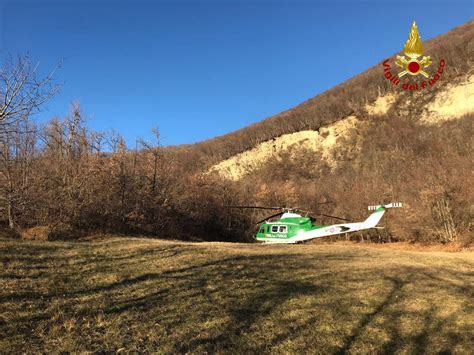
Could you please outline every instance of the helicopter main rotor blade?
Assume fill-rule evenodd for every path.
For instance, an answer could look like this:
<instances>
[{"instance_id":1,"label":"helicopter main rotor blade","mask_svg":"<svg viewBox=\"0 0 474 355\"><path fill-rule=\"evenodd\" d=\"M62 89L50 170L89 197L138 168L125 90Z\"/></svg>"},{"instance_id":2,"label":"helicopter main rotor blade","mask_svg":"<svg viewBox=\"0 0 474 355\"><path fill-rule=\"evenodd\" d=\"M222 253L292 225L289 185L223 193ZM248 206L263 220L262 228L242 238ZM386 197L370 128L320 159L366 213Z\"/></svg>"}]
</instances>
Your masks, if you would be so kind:
<instances>
[{"instance_id":1,"label":"helicopter main rotor blade","mask_svg":"<svg viewBox=\"0 0 474 355\"><path fill-rule=\"evenodd\" d=\"M301 211L305 213L311 213L311 212L303 210L297 207L274 206L263 206L243 205L225 205L221 207L233 208L252 209L259 209L276 210ZM315 204L318 204L316 205L333 203L332 201L329 201L325 202L321 202Z\"/></svg>"},{"instance_id":2,"label":"helicopter main rotor blade","mask_svg":"<svg viewBox=\"0 0 474 355\"><path fill-rule=\"evenodd\" d=\"M324 216L330 218L332 218L349 222L353 222L352 221L347 219L336 216L324 214L322 213L317 213L310 211L308 211L300 209L296 209L295 211L298 211L306 214L312 216L310 215L315 215Z\"/></svg>"},{"instance_id":3,"label":"helicopter main rotor blade","mask_svg":"<svg viewBox=\"0 0 474 355\"><path fill-rule=\"evenodd\" d=\"M222 207L234 208L251 209L257 209L276 210L282 210L286 208L284 207L276 207L258 206L240 205L226 205Z\"/></svg>"},{"instance_id":4,"label":"helicopter main rotor blade","mask_svg":"<svg viewBox=\"0 0 474 355\"><path fill-rule=\"evenodd\" d=\"M325 216L325 217L337 219L349 222L353 222L352 221L347 219L335 216L323 214L322 213L318 213L315 215Z\"/></svg>"},{"instance_id":5,"label":"helicopter main rotor blade","mask_svg":"<svg viewBox=\"0 0 474 355\"><path fill-rule=\"evenodd\" d=\"M272 218L283 214L285 212L281 212L274 214L270 216L268 216L265 218L255 223L258 224L259 224L263 222L267 221L267 220Z\"/></svg>"}]
</instances>

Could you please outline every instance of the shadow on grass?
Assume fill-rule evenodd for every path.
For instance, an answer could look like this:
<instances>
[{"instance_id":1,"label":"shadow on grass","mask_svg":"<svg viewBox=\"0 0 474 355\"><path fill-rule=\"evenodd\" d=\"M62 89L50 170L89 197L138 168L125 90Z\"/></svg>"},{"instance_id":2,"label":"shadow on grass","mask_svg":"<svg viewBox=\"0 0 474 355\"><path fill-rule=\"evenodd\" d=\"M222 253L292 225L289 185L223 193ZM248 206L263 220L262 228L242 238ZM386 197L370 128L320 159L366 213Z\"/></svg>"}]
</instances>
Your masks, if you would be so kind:
<instances>
[{"instance_id":1,"label":"shadow on grass","mask_svg":"<svg viewBox=\"0 0 474 355\"><path fill-rule=\"evenodd\" d=\"M207 352L213 352L216 350L232 350L235 346L236 339L254 331L254 325L272 314L278 307L294 298L307 295L316 297L327 289L323 287L308 283L290 280L274 283L270 289L260 293L258 292L244 301L239 307L232 307L229 313L230 319L220 333L211 337L201 337L197 339L193 339L185 344L178 344L175 349L178 353L186 353L197 348L203 349ZM284 327L288 330L286 331L279 330L278 338L276 343L282 342L294 334L295 328ZM271 344L262 344L252 349L255 353L263 353L266 349L271 348Z\"/></svg>"},{"instance_id":2,"label":"shadow on grass","mask_svg":"<svg viewBox=\"0 0 474 355\"><path fill-rule=\"evenodd\" d=\"M15 269L7 274L0 273L0 279L36 279L41 278L45 280L53 278L60 279L69 275L71 271L70 268L79 268L78 272L86 279L91 276L108 271L120 271L120 267L127 267L134 263L141 263L136 259L147 258L155 260L176 257L185 251L176 246L162 247L117 255L112 254L105 256L96 257L92 255L86 254L86 260L71 263L71 258L52 255L39 254L48 251L56 251L56 249L44 248L34 249L35 253L18 255L21 250L13 249L9 250L11 255L4 255L0 260L6 260L24 263L19 269ZM159 277L159 274L145 273L136 277L123 279L119 281L98 286L98 287L74 289L77 286L73 284L55 284L53 288L44 293L33 290L25 292L16 292L13 294L0 296L0 302L13 301L28 301L40 299L43 300L50 300L56 298L82 296L103 291L109 291L115 288L131 285ZM82 267L92 266L87 271L83 271ZM121 261L128 261L125 265L116 264ZM64 289L61 286L71 288L74 290ZM14 272L25 272L20 274ZM37 271L34 273L29 271Z\"/></svg>"},{"instance_id":3,"label":"shadow on grass","mask_svg":"<svg viewBox=\"0 0 474 355\"><path fill-rule=\"evenodd\" d=\"M357 256L357 252L308 254L277 252L273 249L262 249L260 254L228 254L219 251L199 250L180 245L168 245L154 248L122 252L89 250L81 245L80 260L70 260L54 249L19 248L25 253L17 254L18 248L2 249L1 258L18 266L10 274L0 272L0 277L9 282L18 282L17 292L9 295L0 289L0 311L13 306L8 316L0 317L0 331L13 342L13 349L20 351L34 348L33 340L39 342L37 351L53 350L54 339L37 339L38 330L55 326L52 318L59 309L49 305L59 302L61 313L60 321L72 319L82 322L87 318L91 324L99 316L112 320L118 318L116 334L130 333L129 345L133 344L138 351L162 350L163 343L139 342L131 329L139 327L141 332L152 334L162 330L162 342L175 352L252 352L261 353L286 350L343 353L350 352L366 343L386 354L410 345L413 352L422 353L433 341L433 337L443 337L442 351L460 344L464 347L469 341L469 328L456 327L472 298L472 273L447 268L402 265L373 270L357 262L380 258L365 255ZM439 317L443 293L455 298L460 306L444 318ZM438 303L417 312L407 308L404 302L419 298L430 299L431 295ZM423 326L408 335L401 318L408 315L420 319ZM66 336L76 338L84 346L69 351L89 350L83 334L92 331L80 327ZM375 340L368 336L373 328L386 331L389 339ZM41 269L41 274L24 287L22 282L36 266ZM118 335L116 348L101 342L95 345L107 350L115 350L124 345L122 337ZM380 285L369 300L363 299L366 285ZM75 285L70 282L56 283L56 281L73 277L81 282ZM122 275L118 281L108 281L108 274ZM362 311L350 307L360 304L368 305ZM288 318L287 312L294 312L302 318ZM105 277L89 283L88 277ZM32 304L31 313L23 311ZM88 270L78 274L83 266ZM334 323L326 326L327 319Z\"/></svg>"},{"instance_id":4,"label":"shadow on grass","mask_svg":"<svg viewBox=\"0 0 474 355\"><path fill-rule=\"evenodd\" d=\"M456 272L437 268L428 270L421 267L405 267L399 270L385 270L382 277L390 283L390 288L383 300L369 314L361 315L357 325L346 338L343 345L334 353L341 354L349 353L358 341L364 342L364 338L369 332L368 327L389 330L390 338L382 344L379 351L384 354L394 353L410 344L413 353L422 354L429 352L429 345L432 338L443 337L442 348L435 350L440 353L451 353L454 347L467 342L470 337L469 326L456 326L456 333L448 329L464 318L466 310L469 315L474 310L469 301L472 297L474 288L468 280L472 279L472 273ZM449 293L449 296L456 298L460 306L448 316L439 317L440 311L448 306L446 299L435 295L439 291ZM422 300L430 304L426 309L415 310L406 308L403 303L409 300L413 301ZM405 320L405 326L401 320L405 317L414 317L422 327L407 328ZM438 275L466 281L464 285L459 285ZM407 286L415 287L416 291L408 291L403 289ZM387 276L389 274L397 276Z\"/></svg>"},{"instance_id":5,"label":"shadow on grass","mask_svg":"<svg viewBox=\"0 0 474 355\"><path fill-rule=\"evenodd\" d=\"M399 295L401 295L401 291L404 285L406 285L410 281L394 277L385 278L390 281L392 285L390 290L384 300L376 306L374 310L368 314L362 315L360 320L357 326L352 332L352 334L345 339L344 344L337 352L337 354L343 354L347 353L354 343L362 333L367 326L369 324L373 321L375 317L384 312L388 306L392 304ZM394 329L393 335L396 336L396 333Z\"/></svg>"}]
</instances>

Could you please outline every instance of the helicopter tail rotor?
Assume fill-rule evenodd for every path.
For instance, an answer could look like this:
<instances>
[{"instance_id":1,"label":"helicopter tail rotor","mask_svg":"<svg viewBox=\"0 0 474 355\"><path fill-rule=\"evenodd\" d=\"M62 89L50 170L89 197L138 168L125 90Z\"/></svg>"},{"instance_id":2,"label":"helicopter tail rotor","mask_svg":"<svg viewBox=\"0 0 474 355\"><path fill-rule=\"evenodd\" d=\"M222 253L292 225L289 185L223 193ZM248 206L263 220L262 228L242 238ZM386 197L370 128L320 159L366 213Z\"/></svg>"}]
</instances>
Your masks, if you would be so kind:
<instances>
[{"instance_id":1,"label":"helicopter tail rotor","mask_svg":"<svg viewBox=\"0 0 474 355\"><path fill-rule=\"evenodd\" d=\"M368 206L368 210L376 210L381 207L385 209L390 208L400 208L402 207L402 203L398 202L393 202L388 204L382 205L376 205Z\"/></svg>"}]
</instances>

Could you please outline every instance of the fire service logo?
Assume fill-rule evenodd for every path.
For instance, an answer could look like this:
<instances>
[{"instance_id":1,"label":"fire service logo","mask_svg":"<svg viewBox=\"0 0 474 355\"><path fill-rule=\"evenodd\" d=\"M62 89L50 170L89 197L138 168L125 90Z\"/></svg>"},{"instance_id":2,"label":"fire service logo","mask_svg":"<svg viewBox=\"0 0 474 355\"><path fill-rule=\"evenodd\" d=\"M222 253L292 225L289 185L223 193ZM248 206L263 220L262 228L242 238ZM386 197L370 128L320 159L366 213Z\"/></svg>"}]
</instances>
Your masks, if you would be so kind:
<instances>
[{"instance_id":1,"label":"fire service logo","mask_svg":"<svg viewBox=\"0 0 474 355\"><path fill-rule=\"evenodd\" d=\"M391 70L390 59L383 60L384 77L388 80L395 86L401 85L402 89L412 91L422 89L433 86L440 78L444 70L446 64L444 59L439 60L437 71L430 78L430 69L425 69L431 66L432 61L430 56L424 56L423 47L416 23L413 22L409 35L404 47L404 55L397 55L395 63L402 70L395 74ZM416 80L420 78L422 80Z\"/></svg>"}]
</instances>

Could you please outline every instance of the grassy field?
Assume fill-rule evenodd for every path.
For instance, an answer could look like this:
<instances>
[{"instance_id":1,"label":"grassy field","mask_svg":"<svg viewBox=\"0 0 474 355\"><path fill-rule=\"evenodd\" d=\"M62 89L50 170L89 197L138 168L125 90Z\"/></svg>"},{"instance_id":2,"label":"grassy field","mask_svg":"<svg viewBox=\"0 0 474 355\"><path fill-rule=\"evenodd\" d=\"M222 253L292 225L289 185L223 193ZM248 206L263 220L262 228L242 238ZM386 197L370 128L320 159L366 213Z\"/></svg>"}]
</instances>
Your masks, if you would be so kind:
<instances>
[{"instance_id":1,"label":"grassy field","mask_svg":"<svg viewBox=\"0 0 474 355\"><path fill-rule=\"evenodd\" d=\"M110 238L78 243L0 240L0 352L123 351L262 353L267 352L365 353L369 352L426 353L448 352L473 353L474 312L473 308L474 256L472 252L457 253L404 251L336 244L318 245L271 246L246 244L208 243L199 244L131 238Z\"/></svg>"}]
</instances>

